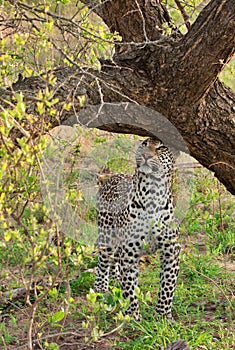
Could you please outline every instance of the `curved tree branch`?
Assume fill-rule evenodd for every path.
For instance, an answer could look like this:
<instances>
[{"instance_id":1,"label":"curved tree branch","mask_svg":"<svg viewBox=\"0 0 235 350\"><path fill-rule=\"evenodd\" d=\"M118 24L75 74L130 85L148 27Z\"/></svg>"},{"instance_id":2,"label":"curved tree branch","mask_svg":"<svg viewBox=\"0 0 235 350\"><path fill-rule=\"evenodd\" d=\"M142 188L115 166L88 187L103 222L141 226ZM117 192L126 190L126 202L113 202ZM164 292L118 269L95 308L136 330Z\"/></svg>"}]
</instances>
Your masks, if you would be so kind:
<instances>
[{"instance_id":1,"label":"curved tree branch","mask_svg":"<svg viewBox=\"0 0 235 350\"><path fill-rule=\"evenodd\" d=\"M186 142L191 154L203 165L214 172L219 179L231 193L235 194L235 183L234 179L235 159L234 153L235 145L235 94L216 79L218 74L234 53L235 47L235 0L212 0L202 12L187 34L181 39L177 40L161 35L158 27L155 31L158 36L157 41L148 43L143 28L143 10L139 11L144 4L160 4L156 1L139 1L135 12L126 21L125 16L128 7L128 12L135 1L106 1L98 7L98 1L94 10L115 30L119 29L125 39L136 43L129 43L124 50L117 50L112 61L103 61L101 71L85 70L77 66L69 68L62 68L52 72L57 79L54 89L53 98L58 98L57 111L57 118L52 118L47 111L39 117L37 113L37 101L34 97L39 90L44 90L48 85L46 77L33 77L19 81L11 87L14 92L2 91L2 99L6 99L16 91L20 91L24 94L27 105L27 112L34 115L34 126L31 121L22 121L24 127L32 133L38 134L46 131L46 123L50 122L50 127L63 123L72 116L79 114L80 109L88 105L102 105L106 103L129 102L145 106L165 116L179 131ZM106 116L99 119L99 127L113 132L127 132L145 135L151 134L151 125L146 126L146 115L138 116L139 126L133 126L131 118L127 117L123 120L119 115L116 121ZM148 34L149 27L153 29L146 11L145 30ZM11 138L16 139L21 133L16 129ZM80 99L81 95L87 99L85 105L81 106ZM70 101L73 108L68 110L63 106ZM152 126L156 123L156 114L152 119ZM141 39L144 45L135 45Z\"/></svg>"},{"instance_id":2,"label":"curved tree branch","mask_svg":"<svg viewBox=\"0 0 235 350\"><path fill-rule=\"evenodd\" d=\"M109 28L112 33L117 32L121 35L123 44L131 42L142 43L160 39L161 35L162 24L165 22L170 22L170 16L165 8L159 0L149 1L151 0L128 0L122 1L118 0L106 1L105 0L101 3L97 0L84 0L83 3L85 4L98 15L100 16Z\"/></svg>"},{"instance_id":3,"label":"curved tree branch","mask_svg":"<svg viewBox=\"0 0 235 350\"><path fill-rule=\"evenodd\" d=\"M219 74L232 57L235 51L235 10L235 0L212 0L206 8L201 13L189 31L180 42L179 47L180 52L178 62L180 69L176 70L175 80L182 82L182 88L186 93L185 97L186 103L192 103L201 98L213 84Z\"/></svg>"}]
</instances>

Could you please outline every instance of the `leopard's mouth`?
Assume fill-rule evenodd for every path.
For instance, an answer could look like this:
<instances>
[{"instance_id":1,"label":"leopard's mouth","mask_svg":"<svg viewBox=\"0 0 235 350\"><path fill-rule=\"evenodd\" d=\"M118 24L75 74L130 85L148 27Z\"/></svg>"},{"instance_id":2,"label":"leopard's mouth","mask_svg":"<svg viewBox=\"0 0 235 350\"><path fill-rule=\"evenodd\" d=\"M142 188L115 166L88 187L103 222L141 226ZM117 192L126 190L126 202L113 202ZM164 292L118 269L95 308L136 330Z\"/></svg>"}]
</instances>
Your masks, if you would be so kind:
<instances>
[{"instance_id":1,"label":"leopard's mouth","mask_svg":"<svg viewBox=\"0 0 235 350\"><path fill-rule=\"evenodd\" d=\"M147 175L152 173L153 171L151 167L146 163L143 164L138 167L138 171Z\"/></svg>"},{"instance_id":2,"label":"leopard's mouth","mask_svg":"<svg viewBox=\"0 0 235 350\"><path fill-rule=\"evenodd\" d=\"M156 164L156 162L152 163L149 162L148 159L144 159L138 164L137 162L137 165L138 171L143 173L147 175L148 174L156 173L159 172L160 168L159 164Z\"/></svg>"}]
</instances>

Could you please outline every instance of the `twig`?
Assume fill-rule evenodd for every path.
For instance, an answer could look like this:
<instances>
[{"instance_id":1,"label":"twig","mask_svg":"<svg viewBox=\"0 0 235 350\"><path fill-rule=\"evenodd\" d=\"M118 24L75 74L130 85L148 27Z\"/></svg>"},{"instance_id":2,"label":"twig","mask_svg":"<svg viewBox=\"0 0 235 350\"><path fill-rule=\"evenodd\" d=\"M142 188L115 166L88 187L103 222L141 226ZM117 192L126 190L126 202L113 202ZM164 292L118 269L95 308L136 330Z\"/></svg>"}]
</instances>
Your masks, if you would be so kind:
<instances>
[{"instance_id":1,"label":"twig","mask_svg":"<svg viewBox=\"0 0 235 350\"><path fill-rule=\"evenodd\" d=\"M76 337L80 337L86 335L84 334L83 334L75 332L62 332L60 333L50 334L46 336L38 338L33 339L33 343L48 339L53 338L59 336L65 336L70 335L70 336L72 335ZM23 344L25 345L22 345L14 349L15 350L25 349L27 346L27 344Z\"/></svg>"},{"instance_id":2,"label":"twig","mask_svg":"<svg viewBox=\"0 0 235 350\"><path fill-rule=\"evenodd\" d=\"M2 342L4 346L4 349L7 350L7 346L3 335L1 335Z\"/></svg>"},{"instance_id":3,"label":"twig","mask_svg":"<svg viewBox=\"0 0 235 350\"><path fill-rule=\"evenodd\" d=\"M149 42L147 35L146 28L146 24L144 16L139 4L137 0L135 0L135 2L137 6L139 12L142 20L142 26L143 24L142 30L143 28L144 37L146 42L143 44L147 45L145 44Z\"/></svg>"},{"instance_id":4,"label":"twig","mask_svg":"<svg viewBox=\"0 0 235 350\"><path fill-rule=\"evenodd\" d=\"M232 307L233 309L233 306L230 299L226 294L222 288L211 278L201 272L197 270L194 266L190 265L190 266L194 271L208 280L215 285L217 289L221 291L221 292L224 296L228 303L231 309Z\"/></svg>"},{"instance_id":5,"label":"twig","mask_svg":"<svg viewBox=\"0 0 235 350\"><path fill-rule=\"evenodd\" d=\"M60 326L60 327L61 332L63 328L64 328L66 320L68 315L69 309L69 300L71 296L71 289L69 281L64 281L66 292L66 296L64 302L63 311L64 309L64 316ZM56 339L56 343L58 342L61 337L61 333Z\"/></svg>"},{"instance_id":6,"label":"twig","mask_svg":"<svg viewBox=\"0 0 235 350\"><path fill-rule=\"evenodd\" d=\"M178 8L182 15L185 22L186 27L189 31L191 24L190 26L189 17L181 3L180 0L175 0L175 2Z\"/></svg>"},{"instance_id":7,"label":"twig","mask_svg":"<svg viewBox=\"0 0 235 350\"><path fill-rule=\"evenodd\" d=\"M28 330L27 335L28 341L27 345L28 343L28 348L29 350L33 350L32 332L32 330L34 321L34 317L37 309L38 304L37 301L32 305L31 310L31 312L29 322Z\"/></svg>"},{"instance_id":8,"label":"twig","mask_svg":"<svg viewBox=\"0 0 235 350\"><path fill-rule=\"evenodd\" d=\"M235 170L235 168L231 165L225 162L221 161L217 162L215 162L210 164L208 168L211 168L213 166L223 164L221 165L225 165L229 167L234 170Z\"/></svg>"},{"instance_id":9,"label":"twig","mask_svg":"<svg viewBox=\"0 0 235 350\"><path fill-rule=\"evenodd\" d=\"M124 326L125 322L122 323L118 326L109 332L105 333L100 335L100 339L102 337L104 337L108 336L114 333L120 329Z\"/></svg>"}]
</instances>

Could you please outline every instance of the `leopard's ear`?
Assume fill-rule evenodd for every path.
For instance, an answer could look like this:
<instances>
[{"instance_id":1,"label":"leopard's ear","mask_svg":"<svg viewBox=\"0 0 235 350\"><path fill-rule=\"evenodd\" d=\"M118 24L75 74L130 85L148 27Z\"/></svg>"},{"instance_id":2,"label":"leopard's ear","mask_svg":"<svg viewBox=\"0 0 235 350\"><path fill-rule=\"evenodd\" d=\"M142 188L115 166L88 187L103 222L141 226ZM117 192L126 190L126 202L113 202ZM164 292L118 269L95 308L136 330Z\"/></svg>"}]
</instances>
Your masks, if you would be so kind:
<instances>
[{"instance_id":1,"label":"leopard's ear","mask_svg":"<svg viewBox=\"0 0 235 350\"><path fill-rule=\"evenodd\" d=\"M162 143L163 144L163 142L161 141L162 140L157 137L155 137L157 136L151 137L147 140L149 140L149 142L158 144L156 143Z\"/></svg>"},{"instance_id":2,"label":"leopard's ear","mask_svg":"<svg viewBox=\"0 0 235 350\"><path fill-rule=\"evenodd\" d=\"M155 148L159 148L165 145L163 143L159 138L155 137L152 137L147 140L149 145L151 145Z\"/></svg>"}]
</instances>

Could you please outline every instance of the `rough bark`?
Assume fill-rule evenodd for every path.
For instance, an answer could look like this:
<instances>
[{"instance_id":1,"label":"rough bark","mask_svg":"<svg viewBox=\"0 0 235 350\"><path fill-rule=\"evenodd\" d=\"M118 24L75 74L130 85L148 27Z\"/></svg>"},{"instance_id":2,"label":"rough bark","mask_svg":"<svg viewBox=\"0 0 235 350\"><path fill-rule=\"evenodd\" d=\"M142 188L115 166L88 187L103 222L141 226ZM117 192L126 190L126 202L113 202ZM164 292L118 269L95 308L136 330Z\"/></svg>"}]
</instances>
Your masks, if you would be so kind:
<instances>
[{"instance_id":1,"label":"rough bark","mask_svg":"<svg viewBox=\"0 0 235 350\"><path fill-rule=\"evenodd\" d=\"M102 72L97 72L89 70L85 71L78 67L57 69L53 74L58 78L54 97L58 97L61 103L57 105L58 111L58 120L52 119L45 114L40 125L45 125L45 120L50 120L51 127L64 122L80 110L79 95L86 95L86 105L99 105L103 106L108 103L125 102L138 103L162 114L179 130L191 153L202 165L215 172L215 176L222 182L231 193L235 194L234 172L235 168L235 139L234 135L235 125L235 95L232 91L217 80L217 76L235 52L235 0L212 0L202 12L187 34L176 40L170 37L163 36L159 28L161 24L167 17L158 1L138 1L139 8L135 7L134 14L130 15L133 11L133 1L120 1L116 0L106 2L101 6L90 5L100 15L113 31L118 30L129 44L118 47L112 61L102 62ZM94 126L114 132L126 132L144 135L148 135L153 132L152 128L155 123L156 114L147 124L145 115L138 115L138 126L133 126L126 116L110 116L97 114L89 126ZM32 97L40 89L45 89L45 80L41 77L33 77L19 82L12 86L13 91L22 91L27 102L29 112L35 111L35 101ZM67 111L63 109L63 103L69 101L73 102L73 109ZM40 124L40 117L35 114L35 123ZM2 91L2 97L13 92ZM150 11L155 3L156 12ZM20 136L17 130L13 137ZM144 11L144 4L148 5ZM150 12L155 14L151 18ZM28 123L28 130L32 126Z\"/></svg>"},{"instance_id":2,"label":"rough bark","mask_svg":"<svg viewBox=\"0 0 235 350\"><path fill-rule=\"evenodd\" d=\"M117 32L121 35L123 43L141 43L156 40L161 38L161 30L163 22L170 22L171 20L169 14L159 0L149 1L141 0L135 1L131 0L119 1L121 0L103 1L103 6L99 6L99 1L85 0L83 2L98 15L100 16L109 28L112 33Z\"/></svg>"}]
</instances>

